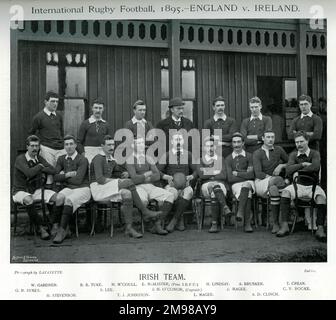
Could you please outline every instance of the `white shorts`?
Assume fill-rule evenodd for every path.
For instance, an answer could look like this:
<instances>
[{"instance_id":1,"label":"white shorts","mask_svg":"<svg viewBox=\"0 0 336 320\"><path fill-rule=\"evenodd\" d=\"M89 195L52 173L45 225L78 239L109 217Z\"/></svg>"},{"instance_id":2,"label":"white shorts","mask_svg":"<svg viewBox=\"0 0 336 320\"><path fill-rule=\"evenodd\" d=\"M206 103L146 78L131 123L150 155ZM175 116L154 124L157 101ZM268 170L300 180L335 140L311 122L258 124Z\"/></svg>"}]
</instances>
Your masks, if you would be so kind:
<instances>
[{"instance_id":1,"label":"white shorts","mask_svg":"<svg viewBox=\"0 0 336 320\"><path fill-rule=\"evenodd\" d=\"M93 199L96 201L109 201L120 202L122 199L120 194L119 191L118 185L119 179L113 179L113 180L105 184L100 184L96 182L91 183L90 186L91 191Z\"/></svg>"},{"instance_id":2,"label":"white shorts","mask_svg":"<svg viewBox=\"0 0 336 320\"><path fill-rule=\"evenodd\" d=\"M208 188L208 187L214 185L219 185L223 192L226 197L227 191L224 184L221 182L214 181L210 181L203 184L202 183L201 189L202 195L207 198L214 198L215 196L214 192L212 191L210 195Z\"/></svg>"},{"instance_id":3,"label":"white shorts","mask_svg":"<svg viewBox=\"0 0 336 320\"><path fill-rule=\"evenodd\" d=\"M312 198L312 186L306 186L298 184L297 187L298 187L297 190L298 198L301 199L307 199L307 200ZM295 199L295 194L294 185L292 184L288 186L282 191L286 191L285 190L289 192L291 197L291 201ZM326 198L326 195L324 191L320 186L316 186L315 193L315 200L317 196L322 196Z\"/></svg>"},{"instance_id":4,"label":"white shorts","mask_svg":"<svg viewBox=\"0 0 336 320\"><path fill-rule=\"evenodd\" d=\"M141 185L136 185L136 189L142 202L146 204L151 200L155 200L159 202L159 206L160 205L165 201L167 201L173 203L174 199L174 196L168 191L162 188L157 187L152 184L139 184Z\"/></svg>"},{"instance_id":5,"label":"white shorts","mask_svg":"<svg viewBox=\"0 0 336 320\"><path fill-rule=\"evenodd\" d=\"M251 197L254 192L255 194L255 184L253 180L249 180L242 182L234 183L231 188L232 190L233 195L237 198L235 199L239 199L240 194L242 186L247 183L249 183L250 184L252 188L252 193L250 190L249 193L249 197Z\"/></svg>"},{"instance_id":6,"label":"white shorts","mask_svg":"<svg viewBox=\"0 0 336 320\"><path fill-rule=\"evenodd\" d=\"M74 212L83 204L89 201L91 197L91 192L89 187L81 187L83 188L78 188L74 189L66 188L62 189L59 193L65 196L65 200L69 200L72 204L73 208L73 212Z\"/></svg>"},{"instance_id":7,"label":"white shorts","mask_svg":"<svg viewBox=\"0 0 336 320\"><path fill-rule=\"evenodd\" d=\"M255 182L255 188L256 192L259 197L266 197L268 192L269 184L270 180L272 177L273 176L269 176L264 179L256 179Z\"/></svg>"},{"instance_id":8,"label":"white shorts","mask_svg":"<svg viewBox=\"0 0 336 320\"><path fill-rule=\"evenodd\" d=\"M193 194L193 190L191 186L189 186L185 188L182 190L177 190L176 188L169 185L166 185L165 188L165 190L169 191L174 197L174 201L180 196L185 199L188 200L189 200L192 198Z\"/></svg>"},{"instance_id":9,"label":"white shorts","mask_svg":"<svg viewBox=\"0 0 336 320\"><path fill-rule=\"evenodd\" d=\"M88 160L89 164L91 163L93 158L98 154L102 152L102 147L86 146L84 148L85 153L83 154Z\"/></svg>"},{"instance_id":10,"label":"white shorts","mask_svg":"<svg viewBox=\"0 0 336 320\"><path fill-rule=\"evenodd\" d=\"M32 196L34 202L35 201L40 201L42 196L42 190L40 189L36 189L33 195L27 192L23 191L19 191L12 197L14 202L17 203L24 205L23 200L28 196ZM49 203L51 198L55 193L55 192L49 189L46 189L44 192L44 199L45 203Z\"/></svg>"},{"instance_id":11,"label":"white shorts","mask_svg":"<svg viewBox=\"0 0 336 320\"><path fill-rule=\"evenodd\" d=\"M57 162L57 160L58 158L66 153L64 149L58 150L47 147L41 144L40 147L40 156L41 156L50 164L55 167Z\"/></svg>"}]
</instances>

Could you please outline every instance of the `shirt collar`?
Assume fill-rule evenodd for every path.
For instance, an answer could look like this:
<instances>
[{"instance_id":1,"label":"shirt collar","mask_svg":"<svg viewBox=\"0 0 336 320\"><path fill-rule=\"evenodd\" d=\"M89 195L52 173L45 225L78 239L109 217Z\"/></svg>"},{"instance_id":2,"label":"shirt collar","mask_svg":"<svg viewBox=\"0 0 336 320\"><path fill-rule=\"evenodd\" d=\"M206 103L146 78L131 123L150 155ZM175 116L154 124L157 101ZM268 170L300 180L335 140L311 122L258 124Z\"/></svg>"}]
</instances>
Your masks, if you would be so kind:
<instances>
[{"instance_id":1,"label":"shirt collar","mask_svg":"<svg viewBox=\"0 0 336 320\"><path fill-rule=\"evenodd\" d=\"M71 158L73 161L75 159L78 153L79 152L75 151L72 156L68 156L66 153L65 159Z\"/></svg>"},{"instance_id":2,"label":"shirt collar","mask_svg":"<svg viewBox=\"0 0 336 320\"><path fill-rule=\"evenodd\" d=\"M261 112L257 118L260 120L262 120L262 115ZM251 122L255 117L251 115L250 120Z\"/></svg>"},{"instance_id":3,"label":"shirt collar","mask_svg":"<svg viewBox=\"0 0 336 320\"><path fill-rule=\"evenodd\" d=\"M182 119L182 118L181 116L178 120L173 114L172 117L173 121L181 121Z\"/></svg>"},{"instance_id":4,"label":"shirt collar","mask_svg":"<svg viewBox=\"0 0 336 320\"><path fill-rule=\"evenodd\" d=\"M144 154L139 154L133 153L133 157L137 159L138 160L140 158L146 158L146 155Z\"/></svg>"},{"instance_id":5,"label":"shirt collar","mask_svg":"<svg viewBox=\"0 0 336 320\"><path fill-rule=\"evenodd\" d=\"M232 158L234 159L239 156L242 155L244 157L246 157L246 153L245 150L241 150L243 151L239 153L236 153L234 150L232 153Z\"/></svg>"},{"instance_id":6,"label":"shirt collar","mask_svg":"<svg viewBox=\"0 0 336 320\"><path fill-rule=\"evenodd\" d=\"M217 120L222 119L224 122L227 118L226 114L222 115L224 116L218 116L216 113L213 117L214 121L219 121Z\"/></svg>"},{"instance_id":7,"label":"shirt collar","mask_svg":"<svg viewBox=\"0 0 336 320\"><path fill-rule=\"evenodd\" d=\"M205 154L205 159L208 163L209 162L212 160L217 160L218 158L217 154L213 154L215 155L213 156L212 157L207 154Z\"/></svg>"},{"instance_id":8,"label":"shirt collar","mask_svg":"<svg viewBox=\"0 0 336 320\"><path fill-rule=\"evenodd\" d=\"M297 153L297 157L304 154L308 157L310 153L310 148L307 148L306 152L302 152L298 151Z\"/></svg>"},{"instance_id":9,"label":"shirt collar","mask_svg":"<svg viewBox=\"0 0 336 320\"><path fill-rule=\"evenodd\" d=\"M270 150L274 150L274 146L272 149L267 149L263 144L261 148L263 150L264 150L265 153L267 158L269 159L269 152Z\"/></svg>"},{"instance_id":10,"label":"shirt collar","mask_svg":"<svg viewBox=\"0 0 336 320\"><path fill-rule=\"evenodd\" d=\"M306 116L310 117L310 119L313 115L312 111L311 111L306 115L305 116L302 112L300 117L301 119L304 118Z\"/></svg>"},{"instance_id":11,"label":"shirt collar","mask_svg":"<svg viewBox=\"0 0 336 320\"><path fill-rule=\"evenodd\" d=\"M42 110L49 116L52 114L56 116L56 112L54 110L53 112L49 111L46 107Z\"/></svg>"},{"instance_id":12,"label":"shirt collar","mask_svg":"<svg viewBox=\"0 0 336 320\"><path fill-rule=\"evenodd\" d=\"M26 160L28 161L32 160L33 161L37 161L38 163L38 159L37 156L34 158L33 158L29 155L28 150L25 154Z\"/></svg>"},{"instance_id":13,"label":"shirt collar","mask_svg":"<svg viewBox=\"0 0 336 320\"><path fill-rule=\"evenodd\" d=\"M133 116L133 118L131 120L133 124L138 123L142 124L146 124L147 120L146 122L146 119L143 119L139 120L135 118L137 117Z\"/></svg>"},{"instance_id":14,"label":"shirt collar","mask_svg":"<svg viewBox=\"0 0 336 320\"><path fill-rule=\"evenodd\" d=\"M88 120L90 124L95 122L98 121L107 122L105 120L101 118L102 119L96 119L92 114Z\"/></svg>"},{"instance_id":15,"label":"shirt collar","mask_svg":"<svg viewBox=\"0 0 336 320\"><path fill-rule=\"evenodd\" d=\"M104 151L101 150L99 153L101 155L105 157L106 159L106 161L111 161L115 160L113 156L111 155L107 156L104 152Z\"/></svg>"},{"instance_id":16,"label":"shirt collar","mask_svg":"<svg viewBox=\"0 0 336 320\"><path fill-rule=\"evenodd\" d=\"M177 152L177 149L172 148L172 152L175 156ZM183 152L183 149L180 149L180 153L183 154L184 150Z\"/></svg>"}]
</instances>

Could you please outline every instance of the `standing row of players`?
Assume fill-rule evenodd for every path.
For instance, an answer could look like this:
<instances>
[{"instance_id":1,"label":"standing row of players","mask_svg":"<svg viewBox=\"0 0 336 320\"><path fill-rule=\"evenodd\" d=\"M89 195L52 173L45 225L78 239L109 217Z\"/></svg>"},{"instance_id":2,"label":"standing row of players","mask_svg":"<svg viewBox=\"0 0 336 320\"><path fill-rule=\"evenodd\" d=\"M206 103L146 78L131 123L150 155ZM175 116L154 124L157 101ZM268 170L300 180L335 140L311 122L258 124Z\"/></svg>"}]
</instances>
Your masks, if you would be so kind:
<instances>
[{"instance_id":1,"label":"standing row of players","mask_svg":"<svg viewBox=\"0 0 336 320\"><path fill-rule=\"evenodd\" d=\"M244 220L244 230L251 233L251 198L254 191L260 196L270 195L271 201L271 209L274 222L272 232L281 237L288 234L288 216L291 200L295 195L292 185L287 186L285 179L280 176L282 169L286 168L288 177L301 170L317 175L320 167L320 157L318 151L312 149L322 128L321 120L310 111L311 101L309 97L305 96L299 98L302 115L292 123L297 150L288 157L282 148L274 145L274 134L271 130L271 119L261 114L261 101L257 98L250 99L251 118L243 119L241 133L229 131L235 126L235 121L224 114L225 105L223 97L216 98L213 105L215 116L206 123L206 127L212 130L221 128L223 133L221 142L212 136L205 144L204 150L205 154L200 165L195 165L181 134L175 134L168 143L170 147L165 156L169 159L175 157L177 161L163 161L156 164L145 155L145 140L137 136L133 144L133 161L125 166L118 164L113 157L115 145L107 123L102 118L104 105L96 100L92 107L93 115L80 126L78 141L72 136L63 136L63 119L56 110L58 101L57 94L48 93L45 100L45 108L34 117L31 133L38 134L27 139L27 153L18 157L15 163L13 200L26 205L29 216L38 227L42 238L49 238L48 232L43 228L33 205L34 200L40 197L39 175L45 173L53 176L55 181L62 183L64 188L57 194L51 190L46 190L45 200L54 204L51 216L53 224L51 234L55 243L61 243L67 235L69 219L79 206L89 200L92 196L95 201L110 200L121 200L126 224L126 233L135 238L143 236L132 228L132 209L135 204L143 213L145 218L154 222L152 232L163 235L176 229L184 231L183 214L193 195L192 183L198 176L202 181L201 193L206 197L217 197L226 216L232 213L226 203L227 188L231 186L233 195L239 200L237 219ZM178 98L170 100L171 115L156 126L166 132L169 140L169 129L193 129L191 121L183 117L183 101ZM323 229L326 212L326 197L324 191L318 187L315 191L317 207L317 226L316 237L320 240L325 240L326 236ZM134 106L134 116L125 126L137 134L139 125L149 131L152 125L144 119L146 107L142 101L137 101ZM156 199L161 205L159 213L147 210L147 204L150 199ZM186 176L186 186L175 186L174 176L177 172ZM162 221L171 211L175 201L174 215L167 227L162 229ZM214 210L210 232L217 232L218 214ZM309 196L312 191L310 186L300 186L299 196ZM216 150L218 145L223 148L221 154L227 158L219 159ZM160 179L167 184L162 188L155 185ZM179 161L184 152L188 159L187 163ZM88 166L91 161L90 182L88 178ZM220 162L221 166L217 169L214 164ZM281 206L281 220L279 223L279 210ZM311 140L311 147L307 144ZM281 196L279 190L283 190Z\"/></svg>"}]
</instances>

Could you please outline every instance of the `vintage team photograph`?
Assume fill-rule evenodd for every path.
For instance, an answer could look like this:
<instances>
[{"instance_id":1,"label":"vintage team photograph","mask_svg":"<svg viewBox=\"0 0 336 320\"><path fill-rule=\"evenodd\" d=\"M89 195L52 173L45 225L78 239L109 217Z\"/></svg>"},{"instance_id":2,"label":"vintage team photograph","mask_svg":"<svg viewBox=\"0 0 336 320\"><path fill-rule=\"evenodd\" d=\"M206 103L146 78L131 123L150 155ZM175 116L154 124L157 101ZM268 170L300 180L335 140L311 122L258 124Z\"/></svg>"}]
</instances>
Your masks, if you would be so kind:
<instances>
[{"instance_id":1,"label":"vintage team photograph","mask_svg":"<svg viewBox=\"0 0 336 320\"><path fill-rule=\"evenodd\" d=\"M327 262L327 21L303 19L209 19L183 20L52 20L26 21L10 31L11 87L10 121L11 221L10 263L174 263Z\"/></svg>"}]
</instances>

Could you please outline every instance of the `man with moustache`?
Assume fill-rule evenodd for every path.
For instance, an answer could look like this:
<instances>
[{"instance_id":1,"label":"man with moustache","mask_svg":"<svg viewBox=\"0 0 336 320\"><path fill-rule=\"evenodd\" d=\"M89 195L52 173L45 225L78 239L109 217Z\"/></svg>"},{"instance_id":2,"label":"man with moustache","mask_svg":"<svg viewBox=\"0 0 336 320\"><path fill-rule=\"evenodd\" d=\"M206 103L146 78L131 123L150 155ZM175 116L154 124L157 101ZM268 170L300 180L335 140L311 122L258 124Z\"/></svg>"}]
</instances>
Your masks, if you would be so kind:
<instances>
[{"instance_id":1,"label":"man with moustache","mask_svg":"<svg viewBox=\"0 0 336 320\"><path fill-rule=\"evenodd\" d=\"M200 163L197 168L197 173L201 181L201 189L202 195L206 198L216 198L218 201L223 212L224 216L230 215L231 211L228 206L226 200L227 190L225 186L226 174L224 158L220 156L216 153L217 147L213 138L210 137L205 139L204 144L204 154L202 158ZM218 218L219 218L217 210L212 210L212 217L211 226L209 230L210 233L214 233L219 232L218 225Z\"/></svg>"},{"instance_id":2,"label":"man with moustache","mask_svg":"<svg viewBox=\"0 0 336 320\"><path fill-rule=\"evenodd\" d=\"M186 150L184 140L182 134L177 133L172 136L171 143L171 147L169 151L163 155L163 159L157 164L161 179L166 183L165 188L168 191L174 196L175 208L174 215L165 229L169 232L173 232L175 228L180 231L184 231L185 230L183 214L189 205L193 195L193 189L190 184L197 176L197 167L193 159L192 153ZM177 189L174 183L174 175L181 172L186 178L186 186L180 190Z\"/></svg>"},{"instance_id":3,"label":"man with moustache","mask_svg":"<svg viewBox=\"0 0 336 320\"><path fill-rule=\"evenodd\" d=\"M273 220L273 227L271 232L274 234L279 231L279 220L280 198L280 193L283 188L287 186L284 178L285 174L283 174L289 157L282 147L274 145L275 135L273 131L265 131L262 137L263 143L262 147L253 153L253 164L255 176L255 182L256 192L259 197L265 198L270 196L270 207Z\"/></svg>"},{"instance_id":4,"label":"man with moustache","mask_svg":"<svg viewBox=\"0 0 336 320\"><path fill-rule=\"evenodd\" d=\"M244 232L253 232L251 224L251 210L252 194L255 193L254 175L252 155L244 150L244 139L241 133L237 132L232 135L232 143L233 151L225 160L227 179L231 186L232 192L236 199L239 200L238 209L236 220L241 222L244 218Z\"/></svg>"},{"instance_id":5,"label":"man with moustache","mask_svg":"<svg viewBox=\"0 0 336 320\"><path fill-rule=\"evenodd\" d=\"M125 230L125 234L134 238L141 238L143 235L139 233L132 227L133 217L133 203L143 213L145 220L157 220L159 216L160 212L155 212L148 209L146 207L141 200L135 185L129 177L127 171L118 170L118 165L116 161L113 157L115 142L110 135L106 135L103 139L102 152L95 156L92 161L90 168L91 173L90 178L91 182L90 186L93 198L96 201L121 201L122 203L121 210L124 215L126 227Z\"/></svg>"},{"instance_id":6,"label":"man with moustache","mask_svg":"<svg viewBox=\"0 0 336 320\"><path fill-rule=\"evenodd\" d=\"M88 160L83 155L79 154L76 150L77 145L74 137L70 135L66 135L64 138L64 146L66 154L58 158L56 168L56 173L54 177L56 182L60 182L62 187L61 191L57 194L57 199L62 200L62 205L58 206L58 220L54 223L53 228L55 231L55 237L53 241L56 245L62 243L69 231L69 222L72 215L81 205L89 201L91 197L91 194L89 186L88 173Z\"/></svg>"},{"instance_id":7,"label":"man with moustache","mask_svg":"<svg viewBox=\"0 0 336 320\"><path fill-rule=\"evenodd\" d=\"M230 117L225 114L225 99L221 96L219 96L213 100L212 107L214 112L214 116L206 121L204 125L204 129L210 129L210 135L216 139L220 139L220 138L215 135L215 130L221 130L221 139L218 143L222 148L222 157L226 158L232 151L232 144L231 142L232 134L238 131L238 126L237 128L236 120Z\"/></svg>"},{"instance_id":8,"label":"man with moustache","mask_svg":"<svg viewBox=\"0 0 336 320\"><path fill-rule=\"evenodd\" d=\"M30 130L29 129L29 134L38 136L40 140L40 155L50 164L55 167L58 157L65 154L63 143L64 128L63 125L63 118L60 112L57 111L58 101L59 103L59 95L49 90L46 94L44 102L44 109L35 115L32 122L32 126ZM48 175L48 183L52 183L52 176Z\"/></svg>"},{"instance_id":9,"label":"man with moustache","mask_svg":"<svg viewBox=\"0 0 336 320\"><path fill-rule=\"evenodd\" d=\"M318 151L309 148L309 135L303 131L299 131L295 135L296 150L290 154L286 170L287 171L287 175L293 178L299 173L305 174L311 176L317 181L319 180L320 160L320 154ZM322 188L317 184L315 191L314 197L317 209L317 222L316 220L317 229L315 235L318 240L323 242L326 241L326 235L324 231L324 225L327 211L326 200L326 195ZM294 185L292 184L283 189L280 206L281 212L281 228L277 234L278 237L283 237L289 234L289 229L288 224L291 201L295 199L295 192ZM305 198L312 199L312 185L307 185L297 184L297 194L298 198Z\"/></svg>"},{"instance_id":10,"label":"man with moustache","mask_svg":"<svg viewBox=\"0 0 336 320\"><path fill-rule=\"evenodd\" d=\"M26 140L27 153L18 155L15 161L14 168L12 199L15 203L19 203L25 206L30 220L43 240L49 239L49 234L46 229L42 225L42 220L36 211L34 201L41 200L42 192L41 188L42 186L42 174L49 174L53 175L55 172L55 168L48 163L44 158L39 155L40 144L40 140L36 135L29 135ZM55 203L57 194L53 190L46 189L44 192L44 199L46 203Z\"/></svg>"},{"instance_id":11,"label":"man with moustache","mask_svg":"<svg viewBox=\"0 0 336 320\"><path fill-rule=\"evenodd\" d=\"M296 117L292 122L289 131L288 139L293 140L296 133L300 131L306 132L306 133L309 138L309 147L316 150L319 150L319 141L321 140L322 134L323 124L322 119L311 111L312 105L312 101L310 96L306 95L301 95L298 99L299 105L301 112L300 116Z\"/></svg>"},{"instance_id":12,"label":"man with moustache","mask_svg":"<svg viewBox=\"0 0 336 320\"><path fill-rule=\"evenodd\" d=\"M179 130L184 129L188 132L195 127L191 120L183 116L184 112L184 107L185 103L183 101L180 97L175 97L169 101L169 105L168 105L171 115L165 119L159 121L155 128L160 129L165 133L166 139L166 147L167 151L169 150L170 140L169 133L171 129ZM191 144L189 140L188 145L188 150L191 151Z\"/></svg>"},{"instance_id":13,"label":"man with moustache","mask_svg":"<svg viewBox=\"0 0 336 320\"><path fill-rule=\"evenodd\" d=\"M110 126L102 117L104 110L104 102L99 98L92 101L92 115L81 123L78 134L78 148L79 152L83 154L88 160L90 164L95 155L99 154L102 150L101 146L103 141L103 136L110 134Z\"/></svg>"},{"instance_id":14,"label":"man with moustache","mask_svg":"<svg viewBox=\"0 0 336 320\"><path fill-rule=\"evenodd\" d=\"M242 121L240 130L245 140L245 147L246 151L252 154L256 150L260 148L263 143L262 137L264 132L267 131L272 130L272 119L268 116L261 114L262 105L261 101L258 97L254 97L249 100L249 107L252 115L248 118L246 118Z\"/></svg>"}]
</instances>

